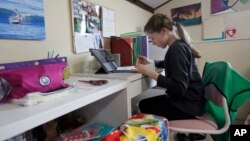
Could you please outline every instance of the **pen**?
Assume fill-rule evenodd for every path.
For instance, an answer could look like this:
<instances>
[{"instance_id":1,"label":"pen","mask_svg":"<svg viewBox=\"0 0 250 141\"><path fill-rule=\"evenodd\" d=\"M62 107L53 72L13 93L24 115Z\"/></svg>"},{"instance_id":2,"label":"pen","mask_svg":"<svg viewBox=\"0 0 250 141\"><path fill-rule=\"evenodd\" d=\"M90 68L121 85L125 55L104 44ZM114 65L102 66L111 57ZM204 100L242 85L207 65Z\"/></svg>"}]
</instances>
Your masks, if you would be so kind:
<instances>
[{"instance_id":1,"label":"pen","mask_svg":"<svg viewBox=\"0 0 250 141\"><path fill-rule=\"evenodd\" d=\"M89 83L93 85L100 85L98 86L108 83L108 80L78 80L78 82L82 82Z\"/></svg>"},{"instance_id":2,"label":"pen","mask_svg":"<svg viewBox=\"0 0 250 141\"><path fill-rule=\"evenodd\" d=\"M60 55L58 54L54 57L56 58Z\"/></svg>"}]
</instances>

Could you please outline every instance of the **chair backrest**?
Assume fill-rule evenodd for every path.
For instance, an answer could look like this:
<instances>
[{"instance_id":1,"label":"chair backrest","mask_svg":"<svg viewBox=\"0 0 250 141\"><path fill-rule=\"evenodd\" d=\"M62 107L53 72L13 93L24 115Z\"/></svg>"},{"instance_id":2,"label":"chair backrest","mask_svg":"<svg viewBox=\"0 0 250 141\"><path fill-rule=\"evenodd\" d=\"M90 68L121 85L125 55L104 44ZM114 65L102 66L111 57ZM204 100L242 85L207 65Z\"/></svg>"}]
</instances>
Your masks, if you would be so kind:
<instances>
[{"instance_id":1,"label":"chair backrest","mask_svg":"<svg viewBox=\"0 0 250 141\"><path fill-rule=\"evenodd\" d=\"M247 79L239 73L233 68L232 67L230 63L228 62L218 61L220 62L206 63L205 65L202 78L205 86L210 84L214 84L219 91L225 96L228 102L228 106L230 110L231 111L237 111L238 109L245 101L247 99L250 97L250 80ZM230 114L233 122L235 117L234 113L235 114L236 113L231 112Z\"/></svg>"},{"instance_id":2,"label":"chair backrest","mask_svg":"<svg viewBox=\"0 0 250 141\"><path fill-rule=\"evenodd\" d=\"M169 128L171 131L189 133L200 133L217 135L225 133L229 128L230 124L230 119L228 110L228 106L226 98L221 93L216 87L214 84L208 84L205 88L205 97L208 99L207 102L206 108L208 108L207 112L203 116L197 117L196 116L197 119L177 120L170 121L170 125ZM223 122L223 126L219 127L217 125L217 121L215 124L214 120L216 119L223 119L224 123ZM219 111L216 109L217 108L219 108ZM216 108L214 109L215 106Z\"/></svg>"},{"instance_id":3,"label":"chair backrest","mask_svg":"<svg viewBox=\"0 0 250 141\"><path fill-rule=\"evenodd\" d=\"M219 90L218 92L218 89L212 84L208 84L210 85L205 86L205 97L210 100L215 104L218 106L223 106L223 104L222 100L223 96Z\"/></svg>"},{"instance_id":4,"label":"chair backrest","mask_svg":"<svg viewBox=\"0 0 250 141\"><path fill-rule=\"evenodd\" d=\"M205 87L205 97L209 100L213 102L216 106L222 107L223 111L223 113L219 112L215 112L213 113L218 115L212 115L212 117L216 116L217 117L221 117L221 116L225 118L224 120L225 120L224 126L218 130L217 130L215 134L221 134L227 131L229 127L231 122L230 121L230 117L228 109L228 104L226 99L222 93L216 88L214 84L210 84L206 86Z\"/></svg>"},{"instance_id":5,"label":"chair backrest","mask_svg":"<svg viewBox=\"0 0 250 141\"><path fill-rule=\"evenodd\" d=\"M219 129L226 129L225 127L230 126L227 124L233 123L235 119L237 113L237 109L241 106L248 97L250 97L250 80L248 80L242 76L235 70L234 70L229 62L222 61L218 61L218 62L207 63L205 64L203 73L202 80L205 86L207 86L211 87L210 84L213 84L215 87L217 91L211 90L209 91L214 91L215 93L211 95L208 91L207 97L211 100L211 101L207 103L207 105L206 109L209 114L213 116ZM228 131L218 136L213 136L214 141L225 141L229 140L229 133ZM223 107L227 106L228 109L226 111L220 107L221 103L224 105ZM217 98L221 96L216 96L220 93L222 97L223 98ZM224 115L221 113L224 112ZM229 116L227 114L228 112Z\"/></svg>"}]
</instances>

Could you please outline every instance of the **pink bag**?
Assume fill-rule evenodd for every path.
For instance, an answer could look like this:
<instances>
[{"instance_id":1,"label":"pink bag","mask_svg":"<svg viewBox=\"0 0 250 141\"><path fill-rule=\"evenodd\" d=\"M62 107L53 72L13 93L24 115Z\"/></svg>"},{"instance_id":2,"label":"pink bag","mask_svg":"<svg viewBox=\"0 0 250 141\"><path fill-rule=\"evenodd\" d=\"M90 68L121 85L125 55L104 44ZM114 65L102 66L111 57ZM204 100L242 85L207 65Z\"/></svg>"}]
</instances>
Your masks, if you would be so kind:
<instances>
[{"instance_id":1,"label":"pink bag","mask_svg":"<svg viewBox=\"0 0 250 141\"><path fill-rule=\"evenodd\" d=\"M3 101L7 101L13 99L17 99L22 97L31 92L48 92L62 88L66 87L67 86L64 82L62 78L63 78L63 70L67 64L63 63L57 63L55 64L50 64L34 66L30 67L13 69L7 70L0 70L0 79L1 77L5 80L10 84L12 88L11 89L7 95L2 99L2 103Z\"/></svg>"}]
</instances>

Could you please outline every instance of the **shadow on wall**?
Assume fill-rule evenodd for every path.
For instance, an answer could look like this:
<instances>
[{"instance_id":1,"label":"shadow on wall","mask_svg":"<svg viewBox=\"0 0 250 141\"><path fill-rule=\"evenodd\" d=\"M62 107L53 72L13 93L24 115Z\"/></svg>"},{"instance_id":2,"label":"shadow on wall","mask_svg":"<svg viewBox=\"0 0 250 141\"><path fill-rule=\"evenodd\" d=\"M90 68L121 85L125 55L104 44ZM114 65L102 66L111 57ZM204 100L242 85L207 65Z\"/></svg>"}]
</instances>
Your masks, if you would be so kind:
<instances>
[{"instance_id":1,"label":"shadow on wall","mask_svg":"<svg viewBox=\"0 0 250 141\"><path fill-rule=\"evenodd\" d=\"M248 70L244 73L246 74L243 74L246 78L250 80L250 65L247 69Z\"/></svg>"},{"instance_id":2,"label":"shadow on wall","mask_svg":"<svg viewBox=\"0 0 250 141\"><path fill-rule=\"evenodd\" d=\"M139 112L138 105L141 100L152 97L162 95L166 94L165 93L165 89L164 89L160 87L155 87L154 89L150 89L141 94L136 96L137 97L132 98L132 103L131 101L132 107L132 115L140 113Z\"/></svg>"},{"instance_id":3,"label":"shadow on wall","mask_svg":"<svg viewBox=\"0 0 250 141\"><path fill-rule=\"evenodd\" d=\"M238 112L235 120L235 124L244 124L245 121L247 117L250 112L250 99L246 100L244 104L238 109Z\"/></svg>"}]
</instances>

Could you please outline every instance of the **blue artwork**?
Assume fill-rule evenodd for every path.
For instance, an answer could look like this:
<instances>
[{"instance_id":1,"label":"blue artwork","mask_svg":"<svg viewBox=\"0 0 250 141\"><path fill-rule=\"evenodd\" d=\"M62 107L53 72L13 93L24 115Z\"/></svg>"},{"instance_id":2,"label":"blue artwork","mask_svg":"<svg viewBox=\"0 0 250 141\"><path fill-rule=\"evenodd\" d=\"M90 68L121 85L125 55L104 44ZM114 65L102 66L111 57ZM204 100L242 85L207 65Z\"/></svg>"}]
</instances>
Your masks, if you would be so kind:
<instances>
[{"instance_id":1,"label":"blue artwork","mask_svg":"<svg viewBox=\"0 0 250 141\"><path fill-rule=\"evenodd\" d=\"M0 0L0 38L7 39L24 39L37 40L41 40L45 39L45 24L44 17L43 0Z\"/></svg>"}]
</instances>

